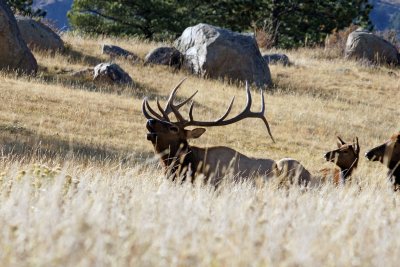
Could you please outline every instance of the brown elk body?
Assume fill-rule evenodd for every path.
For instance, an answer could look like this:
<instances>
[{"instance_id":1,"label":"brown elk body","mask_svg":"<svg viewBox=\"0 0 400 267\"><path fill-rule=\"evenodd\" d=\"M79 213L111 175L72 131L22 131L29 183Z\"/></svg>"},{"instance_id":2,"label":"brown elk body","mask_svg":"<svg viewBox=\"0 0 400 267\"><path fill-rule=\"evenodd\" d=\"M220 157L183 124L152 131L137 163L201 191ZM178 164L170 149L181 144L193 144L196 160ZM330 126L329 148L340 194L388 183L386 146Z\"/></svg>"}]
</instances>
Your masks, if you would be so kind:
<instances>
[{"instance_id":1,"label":"brown elk body","mask_svg":"<svg viewBox=\"0 0 400 267\"><path fill-rule=\"evenodd\" d=\"M337 137L337 143L338 149L333 150L325 153L324 157L327 161L335 163L338 168L325 168L320 170L320 174L324 180L331 175L332 180L335 185L344 184L346 182L358 165L360 148L357 136L354 140L352 144L347 143L342 140L338 135Z\"/></svg>"},{"instance_id":2,"label":"brown elk body","mask_svg":"<svg viewBox=\"0 0 400 267\"><path fill-rule=\"evenodd\" d=\"M378 161L385 165L389 169L388 174L389 181L393 184L394 190L400 190L400 131L390 137L386 142L366 152L365 156L368 160L373 161Z\"/></svg>"},{"instance_id":3,"label":"brown elk body","mask_svg":"<svg viewBox=\"0 0 400 267\"><path fill-rule=\"evenodd\" d=\"M246 118L258 118L262 119L266 126L271 139L273 140L268 123L264 115L265 108L263 95L261 94L262 107L260 112L254 112L250 111L252 101L250 90L246 83L247 101L245 109L238 115L232 118L227 119L232 107L233 99L225 114L217 120L213 121L197 121L193 119L193 101L190 107L188 120L183 117L178 109L189 102L197 92L187 99L178 104L174 104L175 95L177 90L184 80L182 80L171 93L165 108L162 108L157 99L157 104L160 114L153 110L150 106L147 99L143 100L142 111L147 119L146 125L148 132L147 137L152 143L156 154L160 155L165 170L171 174L173 178L181 176L183 178L187 176L194 178L196 174L203 174L206 178L210 178L211 184L217 184L224 175L232 173L238 177L243 178L247 178L253 175L264 175L268 177L272 174L272 168L275 160L248 157L231 148L222 146L203 148L189 145L188 140L195 138L199 138L206 130L205 128L197 128L190 130L184 128L191 126L200 126L205 127L222 126L234 123ZM178 121L172 122L168 115L172 112Z\"/></svg>"}]
</instances>

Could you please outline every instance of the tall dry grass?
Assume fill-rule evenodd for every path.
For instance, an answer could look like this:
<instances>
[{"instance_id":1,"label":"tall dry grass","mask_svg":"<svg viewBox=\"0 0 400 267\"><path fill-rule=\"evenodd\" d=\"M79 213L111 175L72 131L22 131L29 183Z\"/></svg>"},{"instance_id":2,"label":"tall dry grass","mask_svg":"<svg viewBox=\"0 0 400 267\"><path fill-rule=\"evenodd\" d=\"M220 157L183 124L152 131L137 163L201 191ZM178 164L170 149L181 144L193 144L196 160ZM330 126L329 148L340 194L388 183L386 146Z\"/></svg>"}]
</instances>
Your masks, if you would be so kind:
<instances>
[{"instance_id":1,"label":"tall dry grass","mask_svg":"<svg viewBox=\"0 0 400 267\"><path fill-rule=\"evenodd\" d=\"M387 183L384 166L361 160L351 182L344 187L336 188L329 184L307 191L294 188L287 190L278 189L274 181L261 185L227 183L217 190L207 186L173 183L165 178L153 154L151 145L145 138L145 120L141 112L141 99L146 95L153 101L157 96L165 100L171 88L187 74L158 66L145 66L120 59L115 59L133 78L135 84L123 87L94 84L90 80L77 81L68 74L109 58L101 54L100 45L104 42L117 44L142 56L159 44L141 42L134 39L87 38L71 35L64 35L69 47L68 52L52 55L35 51L41 71L37 78L19 77L4 73L0 74L0 225L0 261L2 266L126 266L194 266L396 266L399 243L397 236L400 227L398 206L399 196L391 191ZM322 159L323 153L335 147L335 135L339 134L346 140L359 136L362 155L368 148L380 143L399 128L399 70L382 67L370 67L328 56L323 49L301 49L296 51L285 51L294 63L293 67L271 66L274 86L266 95L266 114L277 142L271 142L262 123L251 119L226 127L210 129L192 144L202 146L221 145L230 146L247 155L277 159L289 156L298 159L314 174L322 167L333 166ZM237 95L233 114L245 105L244 87L190 76L179 92L180 97L188 97L195 89L200 91L196 97L194 116L199 119L214 119L224 112L232 95ZM257 101L260 97L254 89L253 94ZM260 108L255 100L254 109Z\"/></svg>"}]
</instances>

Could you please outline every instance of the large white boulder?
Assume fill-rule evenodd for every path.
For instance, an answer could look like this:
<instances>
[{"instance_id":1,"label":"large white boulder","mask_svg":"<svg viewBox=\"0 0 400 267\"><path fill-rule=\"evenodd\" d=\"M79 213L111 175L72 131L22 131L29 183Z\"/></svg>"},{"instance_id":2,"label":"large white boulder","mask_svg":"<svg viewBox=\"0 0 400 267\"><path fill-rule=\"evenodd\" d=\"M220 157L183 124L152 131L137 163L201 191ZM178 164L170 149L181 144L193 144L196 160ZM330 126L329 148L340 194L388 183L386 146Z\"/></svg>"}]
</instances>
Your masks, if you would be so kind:
<instances>
[{"instance_id":1,"label":"large white boulder","mask_svg":"<svg viewBox=\"0 0 400 267\"><path fill-rule=\"evenodd\" d=\"M390 43L382 38L364 30L358 29L349 35L346 43L345 54L345 58L350 58L367 60L373 63L381 63L394 64L396 65L400 63L400 60L398 52L395 46Z\"/></svg>"},{"instance_id":2,"label":"large white boulder","mask_svg":"<svg viewBox=\"0 0 400 267\"><path fill-rule=\"evenodd\" d=\"M255 39L252 35L241 34L207 24L199 24L185 29L181 36L175 41L174 45L184 56L184 66L194 73L203 77L218 78L226 78L233 81L247 81L256 83L259 87L271 84L271 76L268 66L262 57Z\"/></svg>"}]
</instances>

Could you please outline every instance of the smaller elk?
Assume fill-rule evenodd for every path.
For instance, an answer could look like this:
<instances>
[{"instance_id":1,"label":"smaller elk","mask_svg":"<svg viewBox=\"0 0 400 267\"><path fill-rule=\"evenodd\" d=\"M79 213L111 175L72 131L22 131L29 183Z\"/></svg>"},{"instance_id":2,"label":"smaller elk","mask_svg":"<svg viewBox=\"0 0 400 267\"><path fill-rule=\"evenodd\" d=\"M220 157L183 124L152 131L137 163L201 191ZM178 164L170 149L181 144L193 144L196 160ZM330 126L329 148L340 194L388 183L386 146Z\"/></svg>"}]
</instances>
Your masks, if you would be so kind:
<instances>
[{"instance_id":1,"label":"smaller elk","mask_svg":"<svg viewBox=\"0 0 400 267\"><path fill-rule=\"evenodd\" d=\"M223 176L231 172L241 178L247 178L259 174L265 176L271 175L275 161L271 159L250 158L231 148L222 146L203 148L189 145L188 140L200 137L206 130L204 127L210 127L223 126L235 123L246 118L256 118L261 119L264 123L272 140L273 138L267 121L264 115L265 108L263 95L261 90L261 111L257 112L251 112L252 98L248 84L246 82L247 104L243 111L236 116L231 118L227 118L232 108L234 97L227 110L223 116L214 121L198 121L193 118L193 101L189 110L189 119L185 119L179 110L183 106L187 103L195 96L196 92L187 99L177 104L174 103L177 91L184 79L172 90L165 108L162 108L157 99L158 113L150 107L147 98L143 99L142 111L147 120L146 126L148 131L147 138L153 145L156 154L160 155L166 172L170 172L173 179L182 176L183 180L186 176L192 177L192 182L196 174L203 174L207 179L211 178L211 184L218 184ZM169 116L172 113L178 121L172 122ZM191 126L198 126L202 128L186 129Z\"/></svg>"},{"instance_id":2,"label":"smaller elk","mask_svg":"<svg viewBox=\"0 0 400 267\"><path fill-rule=\"evenodd\" d=\"M388 174L389 181L393 184L393 189L396 191L400 189L400 131L390 137L386 142L366 152L365 156L368 160L373 161L378 161L385 165L389 169Z\"/></svg>"},{"instance_id":3,"label":"smaller elk","mask_svg":"<svg viewBox=\"0 0 400 267\"><path fill-rule=\"evenodd\" d=\"M338 149L327 152L324 156L325 159L330 162L334 162L338 168L326 168L319 170L318 175L311 175L304 167L301 163L296 160L289 158L282 159L276 162L274 172L276 176L284 177L283 181L287 182L288 177L290 183L297 181L303 185L313 187L325 182L331 177L334 185L344 184L348 178L352 173L358 164L360 148L357 136L353 141L353 144L346 144L338 135L337 140Z\"/></svg>"},{"instance_id":4,"label":"smaller elk","mask_svg":"<svg viewBox=\"0 0 400 267\"><path fill-rule=\"evenodd\" d=\"M279 160L275 163L273 167L274 175L280 179L280 185L290 186L293 184L298 184L299 186L303 186L307 187L312 178L312 176L308 170L298 161L292 158L284 158Z\"/></svg>"},{"instance_id":5,"label":"smaller elk","mask_svg":"<svg viewBox=\"0 0 400 267\"><path fill-rule=\"evenodd\" d=\"M325 159L330 162L334 162L339 169L335 168L336 169L325 168L319 171L324 181L327 177L332 176L334 185L342 184L343 185L357 167L359 158L360 147L357 136L355 137L352 144L345 143L338 135L337 137L337 143L338 149L327 152L324 156Z\"/></svg>"}]
</instances>

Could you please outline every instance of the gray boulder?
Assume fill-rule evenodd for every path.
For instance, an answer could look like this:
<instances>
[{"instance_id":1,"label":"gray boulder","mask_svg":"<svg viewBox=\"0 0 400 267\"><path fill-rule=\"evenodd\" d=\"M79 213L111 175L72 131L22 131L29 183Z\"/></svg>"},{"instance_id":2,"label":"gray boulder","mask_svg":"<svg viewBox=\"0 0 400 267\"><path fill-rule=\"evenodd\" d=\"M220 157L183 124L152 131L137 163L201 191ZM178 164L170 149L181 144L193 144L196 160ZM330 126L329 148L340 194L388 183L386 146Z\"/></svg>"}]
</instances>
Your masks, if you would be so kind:
<instances>
[{"instance_id":1,"label":"gray boulder","mask_svg":"<svg viewBox=\"0 0 400 267\"><path fill-rule=\"evenodd\" d=\"M132 61L136 62L140 61L140 59L137 55L118 46L112 45L103 44L102 49L102 53L108 55L112 57L121 57L132 60Z\"/></svg>"},{"instance_id":2,"label":"gray boulder","mask_svg":"<svg viewBox=\"0 0 400 267\"><path fill-rule=\"evenodd\" d=\"M370 62L375 63L399 64L400 60L398 52L395 46L390 43L382 38L371 33L361 29L358 29L349 35L346 43L345 54L345 58L361 59L366 60Z\"/></svg>"},{"instance_id":3,"label":"gray boulder","mask_svg":"<svg viewBox=\"0 0 400 267\"><path fill-rule=\"evenodd\" d=\"M24 41L21 35L16 21L11 10L4 1L0 1L0 69L7 69L21 71L29 74L37 72L37 64L36 60Z\"/></svg>"},{"instance_id":4,"label":"gray boulder","mask_svg":"<svg viewBox=\"0 0 400 267\"><path fill-rule=\"evenodd\" d=\"M263 57L265 61L268 65L281 64L284 66L289 66L290 64L290 62L288 56L284 54L271 54L267 55L263 55Z\"/></svg>"},{"instance_id":5,"label":"gray boulder","mask_svg":"<svg viewBox=\"0 0 400 267\"><path fill-rule=\"evenodd\" d=\"M18 16L17 14L16 18L22 37L29 47L42 50L48 50L53 52L65 49L64 48L64 43L58 34L57 34L51 29L47 26L40 22L28 17Z\"/></svg>"},{"instance_id":6,"label":"gray boulder","mask_svg":"<svg viewBox=\"0 0 400 267\"><path fill-rule=\"evenodd\" d=\"M181 36L175 41L175 46L184 56L184 66L194 73L203 77L218 78L226 78L230 80L234 80L254 82L259 86L269 85L271 82L271 75L268 67L261 55L255 39L253 36L234 32L207 24L200 24L185 29Z\"/></svg>"},{"instance_id":7,"label":"gray boulder","mask_svg":"<svg viewBox=\"0 0 400 267\"><path fill-rule=\"evenodd\" d=\"M95 67L94 70L94 76L93 80L98 82L113 83L118 83L125 84L132 83L132 79L131 78L119 65L112 63L101 63Z\"/></svg>"},{"instance_id":8,"label":"gray boulder","mask_svg":"<svg viewBox=\"0 0 400 267\"><path fill-rule=\"evenodd\" d=\"M183 57L182 53L175 48L173 47L160 47L151 51L146 55L145 60L145 65L150 64L166 65L171 66L178 68L182 65Z\"/></svg>"}]
</instances>

